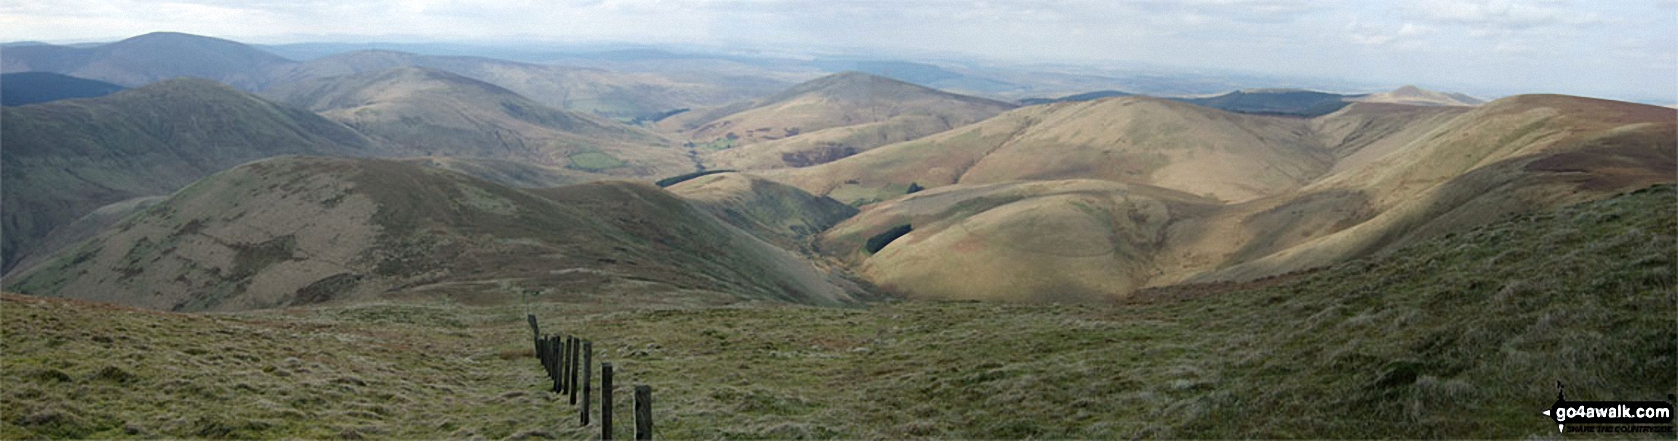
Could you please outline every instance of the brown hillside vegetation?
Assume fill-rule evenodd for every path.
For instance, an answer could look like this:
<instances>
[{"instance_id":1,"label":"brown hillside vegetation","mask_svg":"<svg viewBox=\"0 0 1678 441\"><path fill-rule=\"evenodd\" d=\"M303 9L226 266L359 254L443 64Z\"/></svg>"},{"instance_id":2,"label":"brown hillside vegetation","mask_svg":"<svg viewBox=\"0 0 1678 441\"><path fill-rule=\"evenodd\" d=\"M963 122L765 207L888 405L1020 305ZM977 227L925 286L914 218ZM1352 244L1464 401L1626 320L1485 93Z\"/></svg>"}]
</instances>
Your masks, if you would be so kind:
<instances>
[{"instance_id":1,"label":"brown hillside vegetation","mask_svg":"<svg viewBox=\"0 0 1678 441\"><path fill-rule=\"evenodd\" d=\"M0 138L4 138L3 172L4 270L9 272L29 253L41 258L54 250L33 248L53 231L101 207L138 197L167 195L200 178L251 160L286 154L361 156L388 154L380 145L347 127L304 110L281 106L213 81L176 78L100 97L3 108ZM83 236L53 242L64 243L80 240Z\"/></svg>"},{"instance_id":2,"label":"brown hillside vegetation","mask_svg":"<svg viewBox=\"0 0 1678 441\"><path fill-rule=\"evenodd\" d=\"M443 71L414 67L403 67L338 77L332 77L272 87L263 93L283 102L313 110L384 142L408 156L438 156L513 161L568 169L581 176L591 173L633 177L664 176L692 170L692 163L662 138L638 128L582 114L548 108L501 87Z\"/></svg>"},{"instance_id":3,"label":"brown hillside vegetation","mask_svg":"<svg viewBox=\"0 0 1678 441\"><path fill-rule=\"evenodd\" d=\"M815 269L804 260L723 223L698 208L649 184L601 182L542 190L519 190L450 172L397 161L287 157L255 162L212 176L31 270L7 279L7 289L37 295L73 297L177 311L237 310L380 298L397 289L407 298L443 299L474 304L517 302L533 295L539 300L572 296L623 296L627 293L655 293L702 302L762 299L831 305L852 301L847 282Z\"/></svg>"},{"instance_id":4,"label":"brown hillside vegetation","mask_svg":"<svg viewBox=\"0 0 1678 441\"><path fill-rule=\"evenodd\" d=\"M1565 96L1518 96L1471 109L1359 103L1312 120L1240 115L1156 100L1125 98L1024 108L966 128L882 148L822 166L765 174L812 191L854 203L885 199L822 235L822 251L845 259L871 281L913 296L1026 301L1091 300L1124 296L1135 289L1185 281L1243 280L1335 264L1521 213L1573 203L1675 179L1675 113L1666 108ZM866 252L864 242L900 225L911 225L913 230L875 253ZM1067 196L1065 188L1088 188L1087 177L1118 183L1101 196ZM935 189L898 198L911 182ZM1000 187L1016 194L999 200L994 194Z\"/></svg>"},{"instance_id":5,"label":"brown hillside vegetation","mask_svg":"<svg viewBox=\"0 0 1678 441\"><path fill-rule=\"evenodd\" d=\"M816 79L755 102L679 114L661 122L661 127L681 133L704 149L723 149L707 158L719 168L738 169L760 169L807 166L827 162L890 143L910 140L988 118L1014 107L1007 103L948 93L887 78L856 72L845 72Z\"/></svg>"}]
</instances>

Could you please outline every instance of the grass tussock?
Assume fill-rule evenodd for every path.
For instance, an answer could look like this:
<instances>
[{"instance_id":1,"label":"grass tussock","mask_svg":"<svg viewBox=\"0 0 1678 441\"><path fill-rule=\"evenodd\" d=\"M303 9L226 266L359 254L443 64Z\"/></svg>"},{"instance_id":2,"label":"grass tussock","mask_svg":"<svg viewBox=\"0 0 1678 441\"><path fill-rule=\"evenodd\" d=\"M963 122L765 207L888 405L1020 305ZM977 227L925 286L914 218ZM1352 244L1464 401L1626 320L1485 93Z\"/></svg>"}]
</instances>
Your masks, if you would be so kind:
<instances>
[{"instance_id":1,"label":"grass tussock","mask_svg":"<svg viewBox=\"0 0 1678 441\"><path fill-rule=\"evenodd\" d=\"M1556 380L1577 400L1659 400L1678 389L1678 192L1665 185L1626 196L1500 223L1285 280L1237 290L1188 288L1143 293L1125 304L1106 306L1004 305L976 303L902 302L857 309L790 307L663 310L584 309L564 304L532 304L545 329L593 338L596 359L617 365L619 438L631 436L630 386L649 383L654 391L658 435L665 438L1217 438L1534 437L1555 433L1538 411L1554 399ZM375 305L214 315L183 315L135 311L84 303L6 296L3 303L4 357L0 365L0 437L259 437L349 438L532 437L583 438L598 428L577 428L573 408L558 401L532 358L523 308L443 305Z\"/></svg>"}]
</instances>

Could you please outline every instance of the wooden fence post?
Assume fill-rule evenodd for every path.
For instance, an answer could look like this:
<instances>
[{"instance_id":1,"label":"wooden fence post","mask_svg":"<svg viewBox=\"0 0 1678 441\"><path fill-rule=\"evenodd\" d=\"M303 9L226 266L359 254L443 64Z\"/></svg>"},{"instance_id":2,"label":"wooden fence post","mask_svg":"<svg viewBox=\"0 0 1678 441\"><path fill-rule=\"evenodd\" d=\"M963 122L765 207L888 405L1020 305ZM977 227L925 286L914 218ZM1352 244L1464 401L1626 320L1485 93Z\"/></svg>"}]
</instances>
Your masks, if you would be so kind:
<instances>
[{"instance_id":1,"label":"wooden fence post","mask_svg":"<svg viewBox=\"0 0 1678 441\"><path fill-rule=\"evenodd\" d=\"M602 440L611 440L613 437L613 423L612 419L613 413L613 399L612 395L613 387L613 365L609 362L602 362L601 367L602 380L601 381L601 392L602 398L601 409Z\"/></svg>"},{"instance_id":2,"label":"wooden fence post","mask_svg":"<svg viewBox=\"0 0 1678 441\"><path fill-rule=\"evenodd\" d=\"M571 405L577 404L579 368L581 339L573 339L573 352L568 362L570 365L569 376L569 400Z\"/></svg>"},{"instance_id":3,"label":"wooden fence post","mask_svg":"<svg viewBox=\"0 0 1678 441\"><path fill-rule=\"evenodd\" d=\"M590 421L590 405L592 365L592 341L584 341L582 344L582 371L581 386L582 402L580 416L581 426L586 427Z\"/></svg>"},{"instance_id":4,"label":"wooden fence post","mask_svg":"<svg viewBox=\"0 0 1678 441\"><path fill-rule=\"evenodd\" d=\"M527 314L527 320L532 330L533 334L533 338L540 338L539 326L536 317L532 314Z\"/></svg>"},{"instance_id":5,"label":"wooden fence post","mask_svg":"<svg viewBox=\"0 0 1678 441\"><path fill-rule=\"evenodd\" d=\"M560 336L556 335L548 337L548 349L549 367L548 374L553 383L553 392L558 393L562 391L560 381L558 360L561 349L559 344Z\"/></svg>"},{"instance_id":6,"label":"wooden fence post","mask_svg":"<svg viewBox=\"0 0 1678 441\"><path fill-rule=\"evenodd\" d=\"M565 369L571 369L571 364L564 359L571 359L571 335L565 335L565 339L558 343L561 351L559 355L559 381L559 390L560 394L567 394L571 389L571 384L568 382L571 377Z\"/></svg>"},{"instance_id":7,"label":"wooden fence post","mask_svg":"<svg viewBox=\"0 0 1678 441\"><path fill-rule=\"evenodd\" d=\"M634 388L634 406L636 433L635 438L638 440L648 440L652 439L653 426L651 403L651 388L647 385L636 385Z\"/></svg>"},{"instance_id":8,"label":"wooden fence post","mask_svg":"<svg viewBox=\"0 0 1678 441\"><path fill-rule=\"evenodd\" d=\"M545 336L540 336L534 340L536 350L535 355L538 360L544 369L545 371L548 366L546 355L546 349Z\"/></svg>"}]
</instances>

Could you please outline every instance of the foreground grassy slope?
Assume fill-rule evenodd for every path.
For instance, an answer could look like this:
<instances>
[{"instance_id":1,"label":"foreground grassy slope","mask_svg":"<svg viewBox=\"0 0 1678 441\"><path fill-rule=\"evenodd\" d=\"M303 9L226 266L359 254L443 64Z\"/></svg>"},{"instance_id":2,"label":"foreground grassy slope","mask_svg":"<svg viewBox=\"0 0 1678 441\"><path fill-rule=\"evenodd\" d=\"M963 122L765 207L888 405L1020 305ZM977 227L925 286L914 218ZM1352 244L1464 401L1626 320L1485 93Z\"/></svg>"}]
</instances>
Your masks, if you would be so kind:
<instances>
[{"instance_id":1,"label":"foreground grassy slope","mask_svg":"<svg viewBox=\"0 0 1678 441\"><path fill-rule=\"evenodd\" d=\"M1241 286L1195 286L1145 293L1120 306L1063 306L920 302L885 303L863 310L782 307L672 310L656 303L635 311L587 297L529 306L549 328L593 337L598 357L619 367L620 396L636 383L652 384L660 438L926 437L987 438L1439 437L1508 438L1554 436L1555 425L1536 412L1554 399L1556 380L1566 383L1570 399L1657 400L1678 389L1678 191L1664 186L1630 195L1510 220L1316 272ZM85 437L587 437L598 428L577 429L569 406L556 403L530 353L523 308L437 304L371 305L219 315L179 315L7 295L0 365L0 437ZM619 437L629 435L628 400L618 400Z\"/></svg>"}]
</instances>

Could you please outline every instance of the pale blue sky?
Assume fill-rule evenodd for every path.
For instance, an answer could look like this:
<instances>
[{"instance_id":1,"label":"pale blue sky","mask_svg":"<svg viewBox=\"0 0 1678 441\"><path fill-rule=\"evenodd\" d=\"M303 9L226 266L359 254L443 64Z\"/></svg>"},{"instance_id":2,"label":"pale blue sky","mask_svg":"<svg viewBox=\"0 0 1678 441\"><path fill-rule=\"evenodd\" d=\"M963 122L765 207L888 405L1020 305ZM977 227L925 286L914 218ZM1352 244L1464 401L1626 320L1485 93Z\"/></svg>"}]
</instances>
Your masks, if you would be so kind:
<instances>
[{"instance_id":1,"label":"pale blue sky","mask_svg":"<svg viewBox=\"0 0 1678 441\"><path fill-rule=\"evenodd\" d=\"M888 0L767 1L763 0L663 1L657 0L302 0L176 0L172 1L98 0L28 1L0 1L0 40L93 41L114 39L155 31L178 31L260 43L335 40L509 41L521 39L584 42L680 43L793 50L811 47L847 47L958 53L999 60L1087 63L1126 61L1424 85L1493 94L1549 92L1678 103L1678 0L1433 0L1393 1L1259 0L996 0L992 1Z\"/></svg>"}]
</instances>

